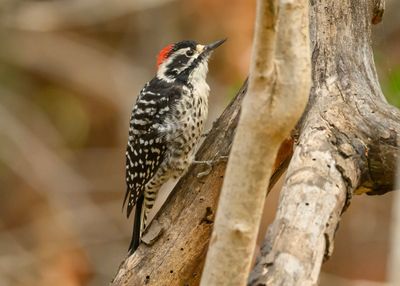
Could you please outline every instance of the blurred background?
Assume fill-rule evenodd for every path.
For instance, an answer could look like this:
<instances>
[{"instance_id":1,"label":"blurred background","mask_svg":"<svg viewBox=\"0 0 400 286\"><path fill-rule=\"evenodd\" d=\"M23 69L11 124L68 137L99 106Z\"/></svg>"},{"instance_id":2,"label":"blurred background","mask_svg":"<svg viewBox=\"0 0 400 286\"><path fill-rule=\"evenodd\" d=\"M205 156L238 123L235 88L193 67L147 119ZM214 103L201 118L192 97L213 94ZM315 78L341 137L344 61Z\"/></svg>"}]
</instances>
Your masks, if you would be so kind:
<instances>
[{"instance_id":1,"label":"blurred background","mask_svg":"<svg viewBox=\"0 0 400 286\"><path fill-rule=\"evenodd\" d=\"M246 77L248 69L254 19L255 1L225 0L112 0L0 0L0 286L58 285L63 286L94 285L107 285L125 256L131 235L131 221L127 221L120 208L125 190L124 179L125 150L130 112L138 92L155 73L156 55L167 44L185 39L195 39L203 44L227 37L229 41L216 51L211 61L209 80L211 88L209 126L232 98ZM398 195L388 194L380 197L357 196L344 216L337 234L334 255L323 267L321 285L387 285L388 277L400 269L393 261L394 213ZM374 40L376 61L383 90L391 103L400 107L400 5L394 0L388 0L383 23L374 27ZM268 199L265 221L269 223L273 219L278 192L274 192Z\"/></svg>"}]
</instances>

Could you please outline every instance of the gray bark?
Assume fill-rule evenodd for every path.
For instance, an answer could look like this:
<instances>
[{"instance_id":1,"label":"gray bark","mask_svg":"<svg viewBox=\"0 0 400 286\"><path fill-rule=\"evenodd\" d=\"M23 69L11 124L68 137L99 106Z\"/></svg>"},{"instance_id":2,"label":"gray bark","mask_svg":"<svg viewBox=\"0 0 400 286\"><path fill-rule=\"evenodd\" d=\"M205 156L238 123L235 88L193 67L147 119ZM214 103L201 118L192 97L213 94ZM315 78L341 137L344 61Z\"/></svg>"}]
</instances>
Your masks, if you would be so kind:
<instances>
[{"instance_id":1,"label":"gray bark","mask_svg":"<svg viewBox=\"0 0 400 286\"><path fill-rule=\"evenodd\" d=\"M311 71L309 33L308 0L258 0L248 91L243 101L241 114L231 151L219 202L217 214L201 281L201 286L218 285L245 285L250 271L269 180L273 171L273 167L281 142L287 138L301 116L307 103L311 84Z\"/></svg>"},{"instance_id":2,"label":"gray bark","mask_svg":"<svg viewBox=\"0 0 400 286\"><path fill-rule=\"evenodd\" d=\"M400 113L397 109L389 105L382 94L375 69L371 44L371 23L378 23L382 16L384 6L382 1L343 0L345 1L311 1L310 18L313 72L313 86L308 107L299 126L299 134L292 159L288 169L275 220L269 229L262 251L255 268L249 280L249 285L317 285L320 268L323 261L331 256L333 250L334 236L343 212L350 203L354 193L382 194L394 189L396 170L395 165L400 155Z\"/></svg>"}]
</instances>

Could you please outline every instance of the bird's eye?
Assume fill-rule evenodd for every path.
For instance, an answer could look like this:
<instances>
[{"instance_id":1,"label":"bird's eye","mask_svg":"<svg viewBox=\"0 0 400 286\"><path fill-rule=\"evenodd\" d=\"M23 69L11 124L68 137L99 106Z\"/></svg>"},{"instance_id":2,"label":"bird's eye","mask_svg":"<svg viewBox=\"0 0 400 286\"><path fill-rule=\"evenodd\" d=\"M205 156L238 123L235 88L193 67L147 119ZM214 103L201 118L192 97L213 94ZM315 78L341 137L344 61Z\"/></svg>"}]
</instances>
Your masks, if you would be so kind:
<instances>
[{"instance_id":1,"label":"bird's eye","mask_svg":"<svg viewBox=\"0 0 400 286\"><path fill-rule=\"evenodd\" d=\"M194 51L192 50L188 50L186 53L187 56L193 56L194 55Z\"/></svg>"}]
</instances>

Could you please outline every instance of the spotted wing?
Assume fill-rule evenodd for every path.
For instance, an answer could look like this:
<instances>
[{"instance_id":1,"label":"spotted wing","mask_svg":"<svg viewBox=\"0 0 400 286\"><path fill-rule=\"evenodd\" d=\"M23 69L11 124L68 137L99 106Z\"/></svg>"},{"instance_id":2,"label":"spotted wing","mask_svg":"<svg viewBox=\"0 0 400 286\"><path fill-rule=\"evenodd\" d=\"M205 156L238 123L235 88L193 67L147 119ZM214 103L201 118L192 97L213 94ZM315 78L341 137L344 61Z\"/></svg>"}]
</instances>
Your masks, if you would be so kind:
<instances>
[{"instance_id":1,"label":"spotted wing","mask_svg":"<svg viewBox=\"0 0 400 286\"><path fill-rule=\"evenodd\" d=\"M146 85L137 100L133 109L130 121L129 136L126 152L126 176L127 190L125 195L124 204L128 201L127 212L128 218L139 197L145 192L145 186L156 173L164 159L168 144L164 135L159 131L166 125L166 120L181 92L181 89L175 85L163 83L154 79Z\"/></svg>"}]
</instances>

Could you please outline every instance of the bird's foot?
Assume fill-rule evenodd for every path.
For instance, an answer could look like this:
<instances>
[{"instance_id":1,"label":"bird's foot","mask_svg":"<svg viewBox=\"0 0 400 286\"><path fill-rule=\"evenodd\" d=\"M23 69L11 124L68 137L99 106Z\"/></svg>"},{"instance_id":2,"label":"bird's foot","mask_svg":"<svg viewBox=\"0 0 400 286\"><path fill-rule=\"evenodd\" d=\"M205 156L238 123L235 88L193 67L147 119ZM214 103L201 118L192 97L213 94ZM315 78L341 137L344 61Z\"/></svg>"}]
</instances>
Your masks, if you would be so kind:
<instances>
[{"instance_id":1,"label":"bird's foot","mask_svg":"<svg viewBox=\"0 0 400 286\"><path fill-rule=\"evenodd\" d=\"M225 162L227 161L229 157L227 156L219 156L218 158L211 160L199 161L195 160L194 159L193 164L204 165L208 166L206 167L208 168L204 171L197 174L197 178L201 178L206 176L210 174L214 165L221 162Z\"/></svg>"}]
</instances>

